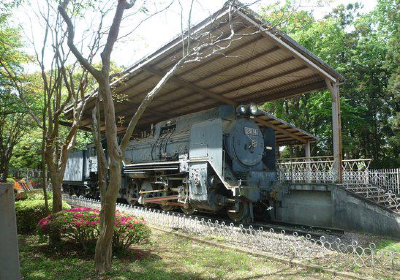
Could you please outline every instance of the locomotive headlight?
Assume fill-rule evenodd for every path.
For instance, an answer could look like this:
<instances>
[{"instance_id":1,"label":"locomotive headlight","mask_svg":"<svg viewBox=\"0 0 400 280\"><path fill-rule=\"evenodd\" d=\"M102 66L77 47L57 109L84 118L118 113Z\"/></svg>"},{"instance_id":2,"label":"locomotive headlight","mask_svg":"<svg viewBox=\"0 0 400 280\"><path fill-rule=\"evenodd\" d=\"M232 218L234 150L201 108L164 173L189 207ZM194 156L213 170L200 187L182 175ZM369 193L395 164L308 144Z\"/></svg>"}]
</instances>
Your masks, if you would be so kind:
<instances>
[{"instance_id":1,"label":"locomotive headlight","mask_svg":"<svg viewBox=\"0 0 400 280\"><path fill-rule=\"evenodd\" d=\"M246 111L246 107L243 105L239 105L237 108L237 113L241 115L245 115L247 110Z\"/></svg>"},{"instance_id":2,"label":"locomotive headlight","mask_svg":"<svg viewBox=\"0 0 400 280\"><path fill-rule=\"evenodd\" d=\"M254 116L256 116L258 112L258 106L255 104L250 104L249 109L249 113Z\"/></svg>"}]
</instances>

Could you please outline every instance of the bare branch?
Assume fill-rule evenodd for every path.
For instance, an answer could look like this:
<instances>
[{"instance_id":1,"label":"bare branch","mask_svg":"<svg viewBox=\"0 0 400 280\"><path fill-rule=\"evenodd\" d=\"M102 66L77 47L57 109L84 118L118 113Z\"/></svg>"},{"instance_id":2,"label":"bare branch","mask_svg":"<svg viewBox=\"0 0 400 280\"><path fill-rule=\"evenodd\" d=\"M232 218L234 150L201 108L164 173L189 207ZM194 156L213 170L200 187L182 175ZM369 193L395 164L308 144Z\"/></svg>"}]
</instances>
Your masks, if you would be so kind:
<instances>
[{"instance_id":1,"label":"bare branch","mask_svg":"<svg viewBox=\"0 0 400 280\"><path fill-rule=\"evenodd\" d=\"M69 0L65 0L58 6L58 10L63 18L67 25L68 37L67 43L69 47L75 56L79 61L96 79L96 80L100 80L101 78L101 72L92 66L83 56L76 47L74 43L74 35L75 37L74 28L72 22L65 9L67 6L69 2Z\"/></svg>"},{"instance_id":2,"label":"bare branch","mask_svg":"<svg viewBox=\"0 0 400 280\"><path fill-rule=\"evenodd\" d=\"M139 120L143 114L146 109L157 94L161 91L163 87L168 81L175 73L178 68L182 65L186 58L187 57L183 57L173 66L157 84L146 96L133 116L130 121L124 136L122 140L120 145L122 153L124 153L135 128Z\"/></svg>"}]
</instances>

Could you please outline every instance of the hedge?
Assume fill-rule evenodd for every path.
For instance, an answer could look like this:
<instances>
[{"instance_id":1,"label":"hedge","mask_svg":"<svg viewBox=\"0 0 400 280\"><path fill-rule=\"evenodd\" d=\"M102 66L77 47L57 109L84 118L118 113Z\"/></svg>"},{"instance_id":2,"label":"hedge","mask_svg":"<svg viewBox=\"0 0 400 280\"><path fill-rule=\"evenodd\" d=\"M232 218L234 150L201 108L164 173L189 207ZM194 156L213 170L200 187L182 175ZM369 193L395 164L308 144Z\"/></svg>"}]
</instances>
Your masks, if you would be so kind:
<instances>
[{"instance_id":1,"label":"hedge","mask_svg":"<svg viewBox=\"0 0 400 280\"><path fill-rule=\"evenodd\" d=\"M26 234L35 233L36 229L37 222L50 214L45 208L45 201L42 199L35 200L31 199L27 199L25 200L15 201L16 216L17 218L17 227L18 233L22 234ZM70 209L71 207L67 204L63 202L63 209ZM49 209L52 210L52 202L53 201L49 200Z\"/></svg>"},{"instance_id":2,"label":"hedge","mask_svg":"<svg viewBox=\"0 0 400 280\"><path fill-rule=\"evenodd\" d=\"M45 218L40 220L37 226L39 236L50 236L54 233L60 233L62 237L81 246L87 252L90 248L94 249L97 238L98 240L100 225L100 211L92 208L81 207L68 209L50 215ZM115 251L119 251L126 250L130 245L135 244L148 242L150 235L150 229L143 219L130 215L116 211L115 216L115 220L113 240L112 244Z\"/></svg>"},{"instance_id":3,"label":"hedge","mask_svg":"<svg viewBox=\"0 0 400 280\"><path fill-rule=\"evenodd\" d=\"M43 190L39 189L41 190L36 190L28 192L26 192L27 198L27 199L32 200L44 200L44 197ZM47 197L49 201L52 200L53 194L52 196L52 192L47 192Z\"/></svg>"}]
</instances>

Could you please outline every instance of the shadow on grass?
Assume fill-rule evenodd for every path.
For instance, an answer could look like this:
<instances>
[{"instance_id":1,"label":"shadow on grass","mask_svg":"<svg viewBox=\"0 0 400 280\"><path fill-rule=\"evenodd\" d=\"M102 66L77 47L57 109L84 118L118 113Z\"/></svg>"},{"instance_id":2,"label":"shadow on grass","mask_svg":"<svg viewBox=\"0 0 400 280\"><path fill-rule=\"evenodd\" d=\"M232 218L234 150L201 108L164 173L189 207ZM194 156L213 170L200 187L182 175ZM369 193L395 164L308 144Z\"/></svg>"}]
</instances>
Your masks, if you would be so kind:
<instances>
[{"instance_id":1,"label":"shadow on grass","mask_svg":"<svg viewBox=\"0 0 400 280\"><path fill-rule=\"evenodd\" d=\"M202 279L199 274L175 270L171 271L167 271L167 265L159 255L155 254L149 249L144 249L135 247L120 253L113 257L112 264L112 270L108 272L100 274L95 271L93 261L94 254L91 252L86 252L80 247L75 244L66 242L61 243L56 246L50 246L44 243L38 243L38 239L33 236L20 236L19 241L20 252L21 270L24 280L35 279L55 279L59 280L66 279L168 279L174 280L181 279Z\"/></svg>"},{"instance_id":2,"label":"shadow on grass","mask_svg":"<svg viewBox=\"0 0 400 280\"><path fill-rule=\"evenodd\" d=\"M226 252L222 254L223 262L217 256L218 252L210 251L195 252L189 251L182 251L179 247L175 250L164 246L136 246L125 252L113 257L112 270L106 273L100 274L94 270L93 253L85 252L76 244L64 242L55 247L39 242L36 236L20 236L20 250L21 270L24 280L37 279L54 279L59 280L68 279L117 279L121 280L130 279L153 280L210 279L239 279L243 280L260 279L301 279L310 274L306 270L285 266L275 267L274 271L269 271L264 273L256 272L250 276L243 276L243 271L252 271L252 265L245 268L235 266L241 264L236 254L230 259L224 259L229 257ZM231 267L226 270L226 266ZM198 267L202 268L196 271Z\"/></svg>"}]
</instances>

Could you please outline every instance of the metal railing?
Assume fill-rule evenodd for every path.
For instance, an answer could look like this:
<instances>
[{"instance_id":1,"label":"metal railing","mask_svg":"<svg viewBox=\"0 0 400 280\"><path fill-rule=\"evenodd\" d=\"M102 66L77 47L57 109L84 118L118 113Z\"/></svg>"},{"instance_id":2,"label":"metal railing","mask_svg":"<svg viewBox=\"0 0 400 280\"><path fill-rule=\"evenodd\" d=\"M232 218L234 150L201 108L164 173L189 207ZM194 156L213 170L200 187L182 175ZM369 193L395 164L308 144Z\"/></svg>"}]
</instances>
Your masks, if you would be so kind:
<instances>
[{"instance_id":1,"label":"metal railing","mask_svg":"<svg viewBox=\"0 0 400 280\"><path fill-rule=\"evenodd\" d=\"M184 215L176 212L169 212L141 207L132 207L127 205L117 204L117 210L143 218L151 225L170 229L179 230L188 234L198 236L203 236L243 248L289 259L299 261L306 264L310 264L341 271L355 271L368 277L372 276L380 278L392 277L400 273L400 253L389 250L380 250L372 243L366 246L362 246L355 240L347 242L334 236L323 236L313 239L311 235L302 236L295 232L289 236L284 230L278 231L273 229L267 230L250 226L228 224L224 222ZM64 196L65 202L78 206L100 209L100 201L94 200Z\"/></svg>"},{"instance_id":2,"label":"metal railing","mask_svg":"<svg viewBox=\"0 0 400 280\"><path fill-rule=\"evenodd\" d=\"M332 183L337 181L337 173L334 168L335 164L335 157L331 156L320 156L316 157L290 158L277 160L278 177L280 181L303 182L314 183Z\"/></svg>"},{"instance_id":3,"label":"metal railing","mask_svg":"<svg viewBox=\"0 0 400 280\"><path fill-rule=\"evenodd\" d=\"M312 157L280 159L277 163L278 177L280 181L319 183L333 183L337 181L337 173L334 167L337 160L332 156L322 156L320 157ZM362 184L367 184L380 187L389 192L400 195L400 169L371 169L369 168L371 161L370 159L346 159L341 162L342 170L342 182L347 185Z\"/></svg>"},{"instance_id":4,"label":"metal railing","mask_svg":"<svg viewBox=\"0 0 400 280\"><path fill-rule=\"evenodd\" d=\"M369 183L374 185L379 186L390 192L395 194L400 195L400 168L396 168L398 169L370 169L368 172L368 181Z\"/></svg>"},{"instance_id":5,"label":"metal railing","mask_svg":"<svg viewBox=\"0 0 400 280\"><path fill-rule=\"evenodd\" d=\"M18 178L41 178L42 176L42 170L38 169L35 169L23 168L21 169L10 169L9 173L12 174L13 177Z\"/></svg>"}]
</instances>

